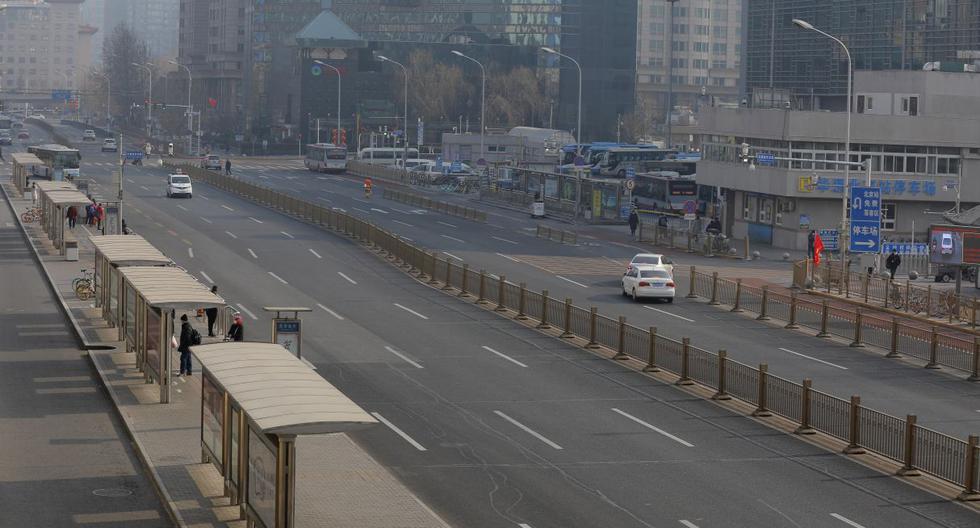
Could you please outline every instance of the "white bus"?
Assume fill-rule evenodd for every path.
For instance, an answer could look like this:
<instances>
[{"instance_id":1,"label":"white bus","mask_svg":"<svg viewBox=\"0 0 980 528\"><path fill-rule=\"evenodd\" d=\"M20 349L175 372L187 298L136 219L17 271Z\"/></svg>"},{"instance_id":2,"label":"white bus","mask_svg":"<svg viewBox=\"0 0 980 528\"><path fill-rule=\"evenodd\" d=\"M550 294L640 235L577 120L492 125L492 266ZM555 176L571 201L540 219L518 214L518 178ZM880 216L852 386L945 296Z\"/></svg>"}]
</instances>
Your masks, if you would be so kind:
<instances>
[{"instance_id":1,"label":"white bus","mask_svg":"<svg viewBox=\"0 0 980 528\"><path fill-rule=\"evenodd\" d=\"M401 160L405 155L405 150L402 148L365 148L360 151L357 158L362 162L379 165L395 165L397 160ZM407 157L409 160L419 158L419 152L417 148L407 148Z\"/></svg>"},{"instance_id":2,"label":"white bus","mask_svg":"<svg viewBox=\"0 0 980 528\"><path fill-rule=\"evenodd\" d=\"M592 170L593 175L608 178L625 178L628 168L632 167L636 173L645 172L649 163L675 158L677 151L656 148L632 147L614 147L603 152L594 159L595 163Z\"/></svg>"},{"instance_id":3,"label":"white bus","mask_svg":"<svg viewBox=\"0 0 980 528\"><path fill-rule=\"evenodd\" d=\"M331 143L307 144L306 151L305 165L310 171L319 172L345 172L347 168L348 153L346 147L341 146L337 146Z\"/></svg>"}]
</instances>

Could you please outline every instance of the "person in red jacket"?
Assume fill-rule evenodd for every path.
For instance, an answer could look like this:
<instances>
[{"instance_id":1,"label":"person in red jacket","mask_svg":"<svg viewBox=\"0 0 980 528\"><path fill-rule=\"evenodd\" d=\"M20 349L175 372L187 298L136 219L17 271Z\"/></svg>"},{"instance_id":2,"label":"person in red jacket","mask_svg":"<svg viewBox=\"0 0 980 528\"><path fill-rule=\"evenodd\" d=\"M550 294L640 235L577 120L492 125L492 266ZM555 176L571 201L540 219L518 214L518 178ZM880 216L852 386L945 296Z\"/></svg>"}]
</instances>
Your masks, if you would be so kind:
<instances>
[{"instance_id":1,"label":"person in red jacket","mask_svg":"<svg viewBox=\"0 0 980 528\"><path fill-rule=\"evenodd\" d=\"M104 218L105 213L103 206L100 202L96 208L96 213L97 229L102 229L102 225Z\"/></svg>"}]
</instances>

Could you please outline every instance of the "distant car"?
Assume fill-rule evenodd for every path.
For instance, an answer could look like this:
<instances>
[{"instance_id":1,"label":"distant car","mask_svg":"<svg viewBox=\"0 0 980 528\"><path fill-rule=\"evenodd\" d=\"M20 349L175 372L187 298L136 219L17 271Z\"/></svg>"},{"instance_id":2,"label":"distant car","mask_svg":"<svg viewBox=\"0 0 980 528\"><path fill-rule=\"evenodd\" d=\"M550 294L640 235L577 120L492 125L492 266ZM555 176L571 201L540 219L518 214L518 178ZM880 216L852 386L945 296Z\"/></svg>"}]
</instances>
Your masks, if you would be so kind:
<instances>
[{"instance_id":1,"label":"distant car","mask_svg":"<svg viewBox=\"0 0 980 528\"><path fill-rule=\"evenodd\" d=\"M434 163L430 160L423 159L419 158L411 158L407 160L397 159L395 163L395 167L400 168L404 166L411 170L421 165L426 165Z\"/></svg>"},{"instance_id":2,"label":"distant car","mask_svg":"<svg viewBox=\"0 0 980 528\"><path fill-rule=\"evenodd\" d=\"M44 120L46 119L44 115L40 114L36 114L34 115L28 116L28 119Z\"/></svg>"},{"instance_id":3,"label":"distant car","mask_svg":"<svg viewBox=\"0 0 980 528\"><path fill-rule=\"evenodd\" d=\"M950 282L955 279L957 266L953 265L940 265L935 275L934 282ZM977 274L977 266L965 266L961 268L961 280L968 282L975 282Z\"/></svg>"},{"instance_id":4,"label":"distant car","mask_svg":"<svg viewBox=\"0 0 980 528\"><path fill-rule=\"evenodd\" d=\"M187 174L179 173L169 174L167 178L167 197L170 198L177 196L184 196L191 198L193 193L191 180Z\"/></svg>"},{"instance_id":5,"label":"distant car","mask_svg":"<svg viewBox=\"0 0 980 528\"><path fill-rule=\"evenodd\" d=\"M26 130L23 129L18 133L17 138L20 139L29 139L30 137L30 133Z\"/></svg>"},{"instance_id":6,"label":"distant car","mask_svg":"<svg viewBox=\"0 0 980 528\"><path fill-rule=\"evenodd\" d=\"M82 140L85 141L94 141L97 139L96 134L94 130L85 130L83 133Z\"/></svg>"},{"instance_id":7,"label":"distant car","mask_svg":"<svg viewBox=\"0 0 980 528\"><path fill-rule=\"evenodd\" d=\"M0 145L10 145L13 143L13 139L9 133L2 133L4 134L0 134Z\"/></svg>"},{"instance_id":8,"label":"distant car","mask_svg":"<svg viewBox=\"0 0 980 528\"><path fill-rule=\"evenodd\" d=\"M21 129L24 127L24 123L19 121L16 121L11 124L12 128L17 129Z\"/></svg>"},{"instance_id":9,"label":"distant car","mask_svg":"<svg viewBox=\"0 0 980 528\"><path fill-rule=\"evenodd\" d=\"M663 268L671 274L673 273L673 263L670 258L660 254L641 253L635 255L631 260L629 265L627 268L627 273L636 266L643 265Z\"/></svg>"},{"instance_id":10,"label":"distant car","mask_svg":"<svg viewBox=\"0 0 980 528\"><path fill-rule=\"evenodd\" d=\"M622 277L622 295L632 297L635 302L643 298L662 299L672 304L675 294L675 284L670 272L660 266L640 265L635 265Z\"/></svg>"},{"instance_id":11,"label":"distant car","mask_svg":"<svg viewBox=\"0 0 980 528\"><path fill-rule=\"evenodd\" d=\"M222 162L219 156L215 155L209 155L201 159L201 168L212 170L221 170L223 167Z\"/></svg>"},{"instance_id":12,"label":"distant car","mask_svg":"<svg viewBox=\"0 0 980 528\"><path fill-rule=\"evenodd\" d=\"M102 152L118 152L118 146L115 139L111 138L106 138L103 142L101 149Z\"/></svg>"},{"instance_id":13,"label":"distant car","mask_svg":"<svg viewBox=\"0 0 980 528\"><path fill-rule=\"evenodd\" d=\"M952 255L954 252L954 242L953 238L952 233L942 233L940 245L940 251L941 255Z\"/></svg>"}]
</instances>

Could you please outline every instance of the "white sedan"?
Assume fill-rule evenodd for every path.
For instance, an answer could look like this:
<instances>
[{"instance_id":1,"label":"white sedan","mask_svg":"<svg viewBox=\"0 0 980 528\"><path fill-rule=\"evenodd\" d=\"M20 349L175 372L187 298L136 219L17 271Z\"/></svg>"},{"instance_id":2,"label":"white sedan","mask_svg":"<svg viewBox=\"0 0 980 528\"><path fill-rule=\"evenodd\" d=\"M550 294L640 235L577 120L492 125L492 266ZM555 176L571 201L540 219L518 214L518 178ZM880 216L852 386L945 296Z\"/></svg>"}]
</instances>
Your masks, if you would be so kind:
<instances>
[{"instance_id":1,"label":"white sedan","mask_svg":"<svg viewBox=\"0 0 980 528\"><path fill-rule=\"evenodd\" d=\"M632 270L635 266L649 266L664 269L672 274L673 272L673 263L670 258L660 254L642 253L634 255L626 271Z\"/></svg>"},{"instance_id":2,"label":"white sedan","mask_svg":"<svg viewBox=\"0 0 980 528\"><path fill-rule=\"evenodd\" d=\"M643 298L664 299L667 303L672 303L675 295L675 284L669 271L660 266L642 265L633 265L624 275L622 279L622 295L632 297L635 302Z\"/></svg>"}]
</instances>

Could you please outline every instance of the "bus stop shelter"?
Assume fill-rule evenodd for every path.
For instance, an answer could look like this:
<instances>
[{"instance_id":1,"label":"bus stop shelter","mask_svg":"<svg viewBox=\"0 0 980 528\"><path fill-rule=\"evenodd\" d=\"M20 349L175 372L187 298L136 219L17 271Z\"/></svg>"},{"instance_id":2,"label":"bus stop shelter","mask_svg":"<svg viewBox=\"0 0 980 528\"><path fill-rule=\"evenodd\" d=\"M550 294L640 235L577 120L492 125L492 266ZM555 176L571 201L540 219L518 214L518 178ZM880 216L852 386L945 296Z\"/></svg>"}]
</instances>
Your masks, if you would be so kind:
<instances>
[{"instance_id":1,"label":"bus stop shelter","mask_svg":"<svg viewBox=\"0 0 980 528\"><path fill-rule=\"evenodd\" d=\"M96 289L96 305L101 307L103 318L112 326L116 326L119 331L119 340L125 340L124 325L120 324L123 319L123 310L135 310L135 290L130 289L128 297L121 297L122 285L122 278L118 271L119 267L146 266L168 266L173 264L172 260L139 235L106 235L90 237L95 250L94 263L95 284L102 286ZM131 347L126 350L132 351Z\"/></svg>"},{"instance_id":2,"label":"bus stop shelter","mask_svg":"<svg viewBox=\"0 0 980 528\"><path fill-rule=\"evenodd\" d=\"M44 162L33 154L20 152L11 154L12 168L12 180L18 193L22 195L29 190L29 178L37 174L38 167L44 167Z\"/></svg>"},{"instance_id":3,"label":"bus stop shelter","mask_svg":"<svg viewBox=\"0 0 980 528\"><path fill-rule=\"evenodd\" d=\"M201 432L202 454L205 462L211 461L224 478L226 493L251 525L267 528L293 528L295 521L297 455L295 445L296 436L349 432L375 425L377 420L279 344L252 342L228 342L195 346L191 348L202 368L202 415Z\"/></svg>"},{"instance_id":4,"label":"bus stop shelter","mask_svg":"<svg viewBox=\"0 0 980 528\"><path fill-rule=\"evenodd\" d=\"M176 348L172 343L177 326L175 322L176 313L195 311L200 308L223 308L226 302L184 270L174 266L133 266L115 268L122 280L118 294L123 303L122 322L127 349L136 351L136 364L143 373L145 381L158 383L160 387L160 403L169 403L170 399L173 354Z\"/></svg>"},{"instance_id":5,"label":"bus stop shelter","mask_svg":"<svg viewBox=\"0 0 980 528\"><path fill-rule=\"evenodd\" d=\"M38 206L42 211L42 217L43 229L61 254L65 254L64 241L67 209L72 206L83 206L91 202L86 196L69 183L63 182L38 182Z\"/></svg>"}]
</instances>

